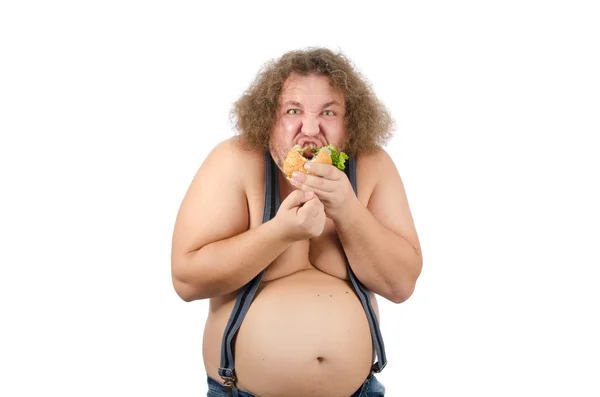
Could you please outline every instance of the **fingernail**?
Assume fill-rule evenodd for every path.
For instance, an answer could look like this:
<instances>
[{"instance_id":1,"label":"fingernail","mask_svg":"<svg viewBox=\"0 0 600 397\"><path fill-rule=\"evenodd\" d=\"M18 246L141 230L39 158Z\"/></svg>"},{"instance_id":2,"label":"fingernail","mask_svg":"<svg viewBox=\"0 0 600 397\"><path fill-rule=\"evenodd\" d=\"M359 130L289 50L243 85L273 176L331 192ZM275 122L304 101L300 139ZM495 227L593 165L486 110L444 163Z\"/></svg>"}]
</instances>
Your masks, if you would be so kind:
<instances>
[{"instance_id":1,"label":"fingernail","mask_svg":"<svg viewBox=\"0 0 600 397\"><path fill-rule=\"evenodd\" d=\"M311 164L309 163L305 163L304 168L308 170L309 169L311 168Z\"/></svg>"}]
</instances>

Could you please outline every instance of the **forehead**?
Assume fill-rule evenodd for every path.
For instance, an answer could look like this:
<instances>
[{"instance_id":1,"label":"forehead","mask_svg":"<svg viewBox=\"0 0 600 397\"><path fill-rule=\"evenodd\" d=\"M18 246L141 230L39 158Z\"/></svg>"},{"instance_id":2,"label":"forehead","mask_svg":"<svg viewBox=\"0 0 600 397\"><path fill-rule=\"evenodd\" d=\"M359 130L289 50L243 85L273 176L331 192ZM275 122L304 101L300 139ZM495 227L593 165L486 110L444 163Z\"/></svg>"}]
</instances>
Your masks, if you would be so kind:
<instances>
[{"instance_id":1,"label":"forehead","mask_svg":"<svg viewBox=\"0 0 600 397\"><path fill-rule=\"evenodd\" d=\"M304 76L293 73L287 79L284 84L281 96L284 99L289 99L293 98L297 99L304 98L309 101L311 97L320 100L336 100L340 101L343 99L343 95L332 87L330 78L326 76L312 75Z\"/></svg>"}]
</instances>

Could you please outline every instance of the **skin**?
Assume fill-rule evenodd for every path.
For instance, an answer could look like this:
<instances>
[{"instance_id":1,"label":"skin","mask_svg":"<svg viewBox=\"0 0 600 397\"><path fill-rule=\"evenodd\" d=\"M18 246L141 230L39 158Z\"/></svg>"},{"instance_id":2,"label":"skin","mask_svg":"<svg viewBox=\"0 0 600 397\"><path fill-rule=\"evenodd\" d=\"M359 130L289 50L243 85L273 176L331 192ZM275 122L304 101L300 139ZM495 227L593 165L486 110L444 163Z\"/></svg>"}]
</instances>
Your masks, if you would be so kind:
<instances>
[{"instance_id":1,"label":"skin","mask_svg":"<svg viewBox=\"0 0 600 397\"><path fill-rule=\"evenodd\" d=\"M216 146L198 170L181 205L175 225L172 250L172 277L175 290L184 301L210 299L210 308L204 333L203 354L207 374L218 381L221 339L238 290L261 271L266 270L259 291L240 329L235 346L237 386L260 396L349 396L356 390L368 375L373 356L370 334L363 309L349 284L343 248L356 275L371 291L371 300L378 316L374 292L393 302L402 302L411 295L421 269L420 247L399 173L385 150L357 156L358 196L354 193L345 173L332 166L314 164L311 170L317 177L299 173L290 182L280 173L281 208L272 220L262 223L264 184L263 156L262 151L244 148L236 137ZM271 153L280 169L289 149L295 144L334 145L342 151L346 139L344 97L332 90L327 77L291 75L285 83L270 144Z\"/></svg>"},{"instance_id":2,"label":"skin","mask_svg":"<svg viewBox=\"0 0 600 397\"><path fill-rule=\"evenodd\" d=\"M310 144L321 146L332 144L337 148L343 148L346 138L346 131L344 121L345 109L343 96L330 87L328 78L314 75L302 76L293 73L285 82L280 101L280 106L270 143L271 153L277 165L282 169L283 162L290 148L297 144L303 147Z\"/></svg>"},{"instance_id":3,"label":"skin","mask_svg":"<svg viewBox=\"0 0 600 397\"><path fill-rule=\"evenodd\" d=\"M402 182L400 176L388 155L381 150L371 160L369 165L385 176L377 182L377 188L367 208L360 204L345 173L330 164L306 164L305 168L318 176L295 172L290 183L299 190L315 193L317 198L323 203L326 215L334 222L342 243L357 276L369 289L394 302L399 303L407 299L412 293L422 266L420 245ZM345 109L342 95L332 90L327 77L292 75L286 83L281 97L279 118L272 137L271 152L280 169L288 151L294 144L322 146L331 144L343 150L346 133L344 122ZM381 161L381 166L374 164Z\"/></svg>"}]
</instances>

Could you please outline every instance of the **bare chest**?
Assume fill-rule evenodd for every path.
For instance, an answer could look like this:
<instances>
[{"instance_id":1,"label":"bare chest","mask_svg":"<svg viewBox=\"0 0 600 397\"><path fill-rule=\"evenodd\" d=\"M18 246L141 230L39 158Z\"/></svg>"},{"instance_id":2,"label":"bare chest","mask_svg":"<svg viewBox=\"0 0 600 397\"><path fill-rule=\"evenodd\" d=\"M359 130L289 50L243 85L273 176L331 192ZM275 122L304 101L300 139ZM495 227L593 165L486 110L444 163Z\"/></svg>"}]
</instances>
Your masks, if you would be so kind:
<instances>
[{"instance_id":1,"label":"bare chest","mask_svg":"<svg viewBox=\"0 0 600 397\"><path fill-rule=\"evenodd\" d=\"M262 280L266 282L275 280L305 269L318 269L330 275L344 280L348 279L344 251L334 224L331 219L327 219L325 229L321 236L309 240L299 241L293 244L270 264L265 273ZM247 193L249 216L249 225L251 229L260 226L263 220L264 202L264 182L260 181L250 186ZM280 177L280 200L283 201L292 190L292 186L287 184L286 178Z\"/></svg>"}]
</instances>

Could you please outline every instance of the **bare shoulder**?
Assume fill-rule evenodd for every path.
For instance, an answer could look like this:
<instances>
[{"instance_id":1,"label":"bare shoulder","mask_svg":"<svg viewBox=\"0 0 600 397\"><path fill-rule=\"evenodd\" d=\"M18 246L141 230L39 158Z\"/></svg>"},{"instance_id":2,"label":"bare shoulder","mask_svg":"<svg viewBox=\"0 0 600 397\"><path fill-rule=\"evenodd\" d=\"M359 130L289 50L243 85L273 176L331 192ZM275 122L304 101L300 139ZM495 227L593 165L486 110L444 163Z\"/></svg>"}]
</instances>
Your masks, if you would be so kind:
<instances>
[{"instance_id":1,"label":"bare shoulder","mask_svg":"<svg viewBox=\"0 0 600 397\"><path fill-rule=\"evenodd\" d=\"M391 157L385 149L379 147L371 152L366 153L362 153L357 156L357 167L361 168L360 167L372 170L376 167L390 167L396 168Z\"/></svg>"},{"instance_id":2,"label":"bare shoulder","mask_svg":"<svg viewBox=\"0 0 600 397\"><path fill-rule=\"evenodd\" d=\"M419 253L420 246L406 190L399 171L390 154L381 147L373 152L357 156L357 174L358 184L366 184L369 192L367 208L379 220L382 225L407 239Z\"/></svg>"},{"instance_id":3,"label":"bare shoulder","mask_svg":"<svg viewBox=\"0 0 600 397\"><path fill-rule=\"evenodd\" d=\"M227 184L235 188L240 188L245 191L245 183L247 174L259 165L262 166L262 151L249 146L240 138L236 136L222 141L213 148L200 167L192 183L192 187L197 180L212 179L216 179L216 181L227 182Z\"/></svg>"},{"instance_id":4,"label":"bare shoulder","mask_svg":"<svg viewBox=\"0 0 600 397\"><path fill-rule=\"evenodd\" d=\"M233 161L229 161L235 169L237 163L237 167L240 166L239 162L243 160L248 161L257 158L261 158L262 153L263 152L255 148L251 147L238 136L235 136L224 140L217 144L209 154L206 160L208 160L212 157L219 159L235 160Z\"/></svg>"},{"instance_id":5,"label":"bare shoulder","mask_svg":"<svg viewBox=\"0 0 600 397\"><path fill-rule=\"evenodd\" d=\"M370 197L378 183L393 174L398 174L398 171L390 155L384 149L380 147L371 152L360 154L356 156L357 172L357 180L360 191L368 193L369 198Z\"/></svg>"},{"instance_id":6,"label":"bare shoulder","mask_svg":"<svg viewBox=\"0 0 600 397\"><path fill-rule=\"evenodd\" d=\"M223 141L216 145L209 153L200 166L191 182L179 208L174 229L172 245L172 254L174 259L179 258L199 249L207 244L227 238L243 232L248 229L248 212L244 174L259 155L260 151L249 148L242 143L237 136Z\"/></svg>"}]
</instances>

